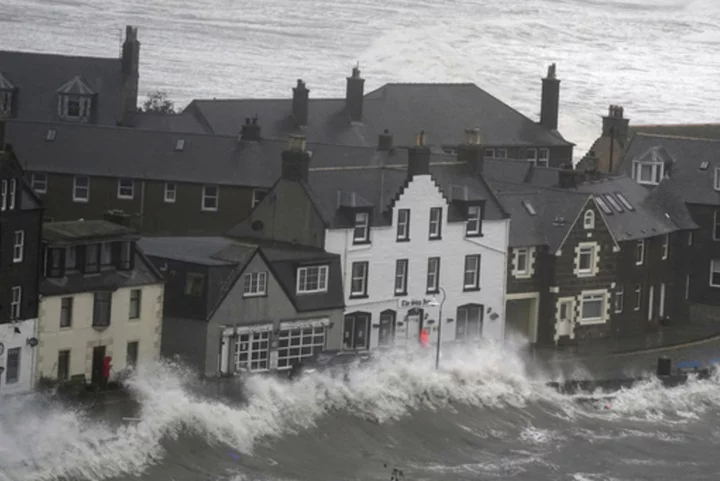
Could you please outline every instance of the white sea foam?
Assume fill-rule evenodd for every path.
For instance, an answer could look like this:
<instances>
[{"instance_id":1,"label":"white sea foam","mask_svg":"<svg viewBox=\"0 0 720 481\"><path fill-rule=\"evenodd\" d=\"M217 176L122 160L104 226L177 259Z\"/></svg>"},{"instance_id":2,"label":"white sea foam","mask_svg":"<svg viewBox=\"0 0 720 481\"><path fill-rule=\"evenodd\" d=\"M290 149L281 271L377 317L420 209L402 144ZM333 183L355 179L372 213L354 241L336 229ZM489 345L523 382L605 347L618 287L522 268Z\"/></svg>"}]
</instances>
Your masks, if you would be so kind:
<instances>
[{"instance_id":1,"label":"white sea foam","mask_svg":"<svg viewBox=\"0 0 720 481\"><path fill-rule=\"evenodd\" d=\"M253 376L246 380L247 403L238 406L194 396L188 386L195 379L179 366L166 363L143 367L128 383L142 404L138 421L118 427L88 419L82 412L62 410L59 406L41 410L24 403L4 403L0 409L0 466L7 467L0 479L31 481L57 478L61 476L100 480L126 473L138 473L163 457L160 440L189 432L210 442L227 444L242 453L251 453L257 441L310 427L325 414L338 409L380 423L399 418L418 408L438 409L451 403L493 408L522 407L532 403L549 407L550 414L601 417L611 422L648 411L665 412L689 411L717 405L720 394L718 379L691 382L687 386L664 391L657 383L649 382L637 388L621 392L609 412L585 408L528 377L519 355L497 346L489 345L466 351L445 351L440 372L434 369L434 357L428 351L408 357L394 354L351 371L346 377L314 372L293 383L263 376ZM525 431L526 440L542 443L559 437L551 432Z\"/></svg>"}]
</instances>

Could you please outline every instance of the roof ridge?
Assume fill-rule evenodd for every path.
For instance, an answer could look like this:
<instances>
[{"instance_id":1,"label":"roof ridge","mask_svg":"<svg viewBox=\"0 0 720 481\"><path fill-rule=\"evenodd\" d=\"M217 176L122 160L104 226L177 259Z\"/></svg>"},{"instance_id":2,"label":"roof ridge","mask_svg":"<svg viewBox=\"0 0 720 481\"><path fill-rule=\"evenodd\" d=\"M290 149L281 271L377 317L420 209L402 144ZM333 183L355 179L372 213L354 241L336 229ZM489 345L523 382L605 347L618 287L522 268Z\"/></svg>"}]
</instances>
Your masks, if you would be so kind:
<instances>
[{"instance_id":1,"label":"roof ridge","mask_svg":"<svg viewBox=\"0 0 720 481\"><path fill-rule=\"evenodd\" d=\"M710 125L715 126L720 126L720 122L705 122L703 123L686 123L664 124L641 124L631 125L630 128L647 127L687 127L706 126Z\"/></svg>"},{"instance_id":2,"label":"roof ridge","mask_svg":"<svg viewBox=\"0 0 720 481\"><path fill-rule=\"evenodd\" d=\"M13 54L28 55L47 56L67 58L85 59L102 60L109 60L116 61L120 62L120 58L116 57L104 57L85 55L68 55L56 53L43 52L37 51L13 50L0 50L0 54Z\"/></svg>"},{"instance_id":3,"label":"roof ridge","mask_svg":"<svg viewBox=\"0 0 720 481\"><path fill-rule=\"evenodd\" d=\"M635 135L640 136L658 138L664 138L684 140L702 141L713 142L720 142L720 139L717 139L698 137L682 136L665 134L651 133L640 132L636 132Z\"/></svg>"}]
</instances>

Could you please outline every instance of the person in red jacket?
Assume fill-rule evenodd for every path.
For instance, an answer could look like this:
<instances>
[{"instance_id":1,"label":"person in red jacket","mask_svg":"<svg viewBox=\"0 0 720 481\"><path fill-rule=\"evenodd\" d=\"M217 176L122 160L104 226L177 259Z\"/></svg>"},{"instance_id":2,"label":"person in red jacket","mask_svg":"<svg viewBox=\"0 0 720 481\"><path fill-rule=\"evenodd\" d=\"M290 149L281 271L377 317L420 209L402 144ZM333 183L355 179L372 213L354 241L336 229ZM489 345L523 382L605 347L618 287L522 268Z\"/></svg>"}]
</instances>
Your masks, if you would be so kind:
<instances>
[{"instance_id":1,"label":"person in red jacket","mask_svg":"<svg viewBox=\"0 0 720 481\"><path fill-rule=\"evenodd\" d=\"M103 387L106 388L108 387L109 378L112 365L111 363L112 359L111 356L105 356L103 360L103 374L102 372L103 380Z\"/></svg>"},{"instance_id":2,"label":"person in red jacket","mask_svg":"<svg viewBox=\"0 0 720 481\"><path fill-rule=\"evenodd\" d=\"M428 330L423 328L421 331L420 336L420 343L423 348L429 347L429 332Z\"/></svg>"}]
</instances>

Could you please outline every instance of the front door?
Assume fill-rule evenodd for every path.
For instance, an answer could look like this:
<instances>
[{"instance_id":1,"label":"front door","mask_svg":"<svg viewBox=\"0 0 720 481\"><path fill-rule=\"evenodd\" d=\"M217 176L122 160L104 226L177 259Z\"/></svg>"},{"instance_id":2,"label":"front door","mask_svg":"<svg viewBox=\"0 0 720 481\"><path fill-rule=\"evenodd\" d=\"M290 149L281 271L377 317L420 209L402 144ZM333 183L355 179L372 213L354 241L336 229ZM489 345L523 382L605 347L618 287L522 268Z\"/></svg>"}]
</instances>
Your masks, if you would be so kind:
<instances>
[{"instance_id":1,"label":"front door","mask_svg":"<svg viewBox=\"0 0 720 481\"><path fill-rule=\"evenodd\" d=\"M396 324L396 316L394 311L383 311L380 316L379 336L378 347L391 347L394 343Z\"/></svg>"},{"instance_id":2,"label":"front door","mask_svg":"<svg viewBox=\"0 0 720 481\"><path fill-rule=\"evenodd\" d=\"M360 350L369 348L369 336L370 314L360 312L346 315L344 321L344 341L343 339L344 348L350 350Z\"/></svg>"},{"instance_id":3,"label":"front door","mask_svg":"<svg viewBox=\"0 0 720 481\"><path fill-rule=\"evenodd\" d=\"M91 380L92 384L98 386L103 384L103 367L104 359L106 355L106 346L99 346L93 348L92 367L92 375Z\"/></svg>"},{"instance_id":4,"label":"front door","mask_svg":"<svg viewBox=\"0 0 720 481\"><path fill-rule=\"evenodd\" d=\"M423 311L419 309L412 309L408 311L407 320L407 336L411 347L414 342L416 346L420 341L420 334L422 330L423 326Z\"/></svg>"},{"instance_id":5,"label":"front door","mask_svg":"<svg viewBox=\"0 0 720 481\"><path fill-rule=\"evenodd\" d=\"M561 301L559 305L559 318L557 322L557 338L567 336L571 336L572 332L572 301Z\"/></svg>"}]
</instances>

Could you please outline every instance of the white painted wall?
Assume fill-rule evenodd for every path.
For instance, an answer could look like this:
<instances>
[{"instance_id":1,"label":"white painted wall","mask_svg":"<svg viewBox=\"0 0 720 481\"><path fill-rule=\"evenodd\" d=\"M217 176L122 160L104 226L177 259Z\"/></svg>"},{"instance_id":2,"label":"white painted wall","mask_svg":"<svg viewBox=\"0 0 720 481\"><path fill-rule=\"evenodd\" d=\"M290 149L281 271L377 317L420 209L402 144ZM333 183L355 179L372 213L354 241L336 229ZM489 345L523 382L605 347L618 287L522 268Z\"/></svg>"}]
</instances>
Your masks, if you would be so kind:
<instances>
[{"instance_id":1,"label":"white painted wall","mask_svg":"<svg viewBox=\"0 0 720 481\"><path fill-rule=\"evenodd\" d=\"M0 325L0 341L3 345L3 351L0 355L0 366L6 369L0 375L0 395L9 394L17 394L29 391L33 385L33 375L35 367L35 358L37 351L37 347L33 348L27 344L27 340L35 336L37 319L29 319L11 323ZM8 384L6 379L7 371L7 354L9 350L14 348L20 348L20 364L18 381L13 383ZM20 329L20 334L15 332L15 328Z\"/></svg>"},{"instance_id":2,"label":"white painted wall","mask_svg":"<svg viewBox=\"0 0 720 481\"><path fill-rule=\"evenodd\" d=\"M421 299L430 297L426 294L427 258L436 256L441 258L440 284L448 295L443 306L443 318L456 319L457 306L475 302L485 306L483 337L500 340L504 337L506 277L509 228L509 220L483 221L483 237L465 238L465 222L447 223L447 204L430 175L415 176L395 205L392 227L372 228L370 245L352 245L353 229L331 229L326 232L325 250L341 255L347 312L364 311L372 313L372 324L378 324L382 310L392 309L397 311L397 320L401 321L408 311L398 309L398 299ZM368 299L350 299L351 265L358 261L369 261ZM482 254L480 282L481 291L463 292L463 282L465 255ZM408 296L396 298L394 290L396 259L409 258ZM430 207L443 207L442 240L428 240ZM397 242L397 211L404 208L411 209L410 242ZM443 323L442 342L455 340L456 323ZM379 329L370 329L370 348L377 348ZM438 319L439 307L425 307L429 319ZM489 320L488 307L500 316L496 321ZM431 331L431 342L436 342L437 331Z\"/></svg>"},{"instance_id":3,"label":"white painted wall","mask_svg":"<svg viewBox=\"0 0 720 481\"><path fill-rule=\"evenodd\" d=\"M41 298L38 325L38 336L37 379L44 377L56 379L58 354L61 350L70 350L70 376L84 374L89 383L92 373L92 363L93 347L106 345L106 354L112 357L111 380L126 368L126 351L128 342L139 341L138 352L138 363L159 359L160 350L164 285L158 284L117 289L112 295L111 322L108 328L101 330L92 327L94 295L90 292L61 296L49 296ZM62 297L74 297L72 327L60 328L61 303ZM134 289L141 289L141 313L139 319L129 319L130 292Z\"/></svg>"}]
</instances>

